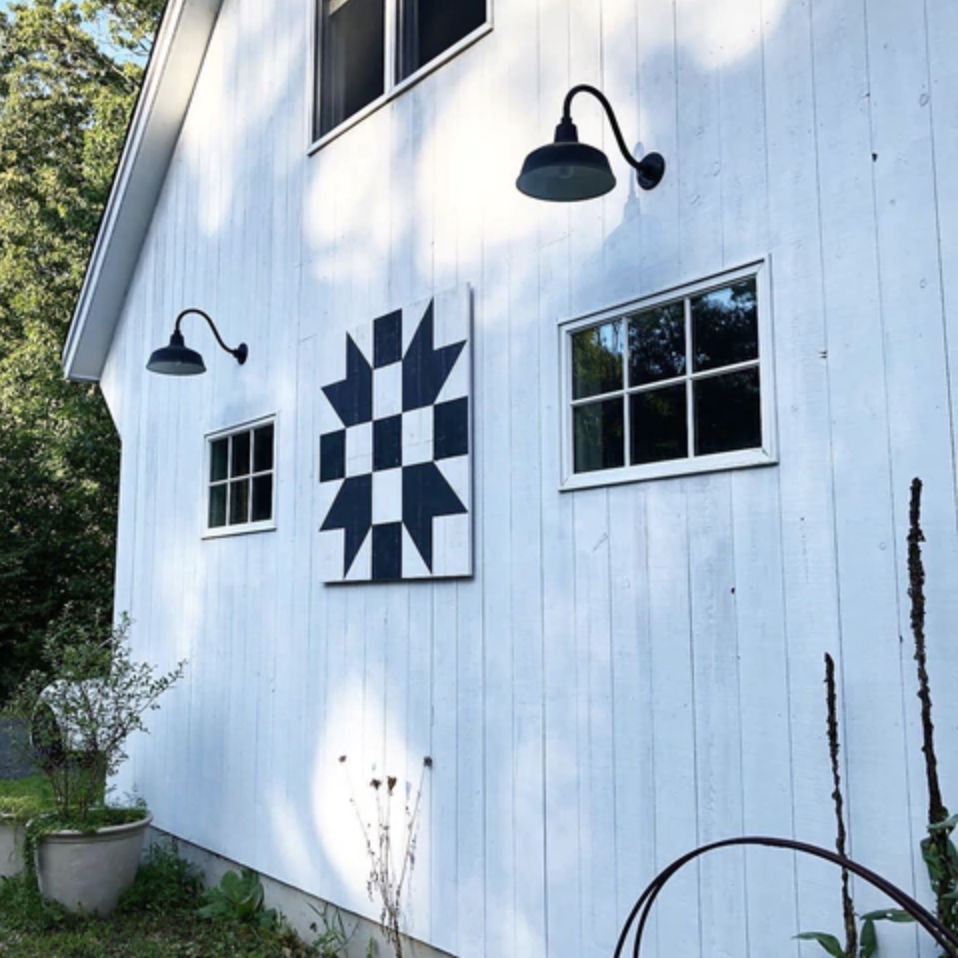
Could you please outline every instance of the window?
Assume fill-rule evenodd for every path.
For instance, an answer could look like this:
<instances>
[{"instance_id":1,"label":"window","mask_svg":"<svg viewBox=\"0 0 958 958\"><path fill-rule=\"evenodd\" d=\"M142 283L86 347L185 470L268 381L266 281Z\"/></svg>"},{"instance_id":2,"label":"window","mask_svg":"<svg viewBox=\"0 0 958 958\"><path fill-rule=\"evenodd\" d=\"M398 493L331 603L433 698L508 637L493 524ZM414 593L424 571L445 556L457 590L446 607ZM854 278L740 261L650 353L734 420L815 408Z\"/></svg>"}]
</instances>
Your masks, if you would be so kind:
<instances>
[{"instance_id":1,"label":"window","mask_svg":"<svg viewBox=\"0 0 958 958\"><path fill-rule=\"evenodd\" d=\"M771 395L771 364L768 358L768 307L762 263L683 289L561 327L566 372L564 486L568 488L774 462Z\"/></svg>"},{"instance_id":2,"label":"window","mask_svg":"<svg viewBox=\"0 0 958 958\"><path fill-rule=\"evenodd\" d=\"M395 90L424 67L470 38L488 22L488 0L316 0L319 4L319 54L317 66L318 94L316 98L315 136L323 136L371 104Z\"/></svg>"},{"instance_id":3,"label":"window","mask_svg":"<svg viewBox=\"0 0 958 958\"><path fill-rule=\"evenodd\" d=\"M208 438L208 469L207 534L212 535L257 531L274 528L274 523L275 423L271 420L258 422L246 427L216 434Z\"/></svg>"}]
</instances>

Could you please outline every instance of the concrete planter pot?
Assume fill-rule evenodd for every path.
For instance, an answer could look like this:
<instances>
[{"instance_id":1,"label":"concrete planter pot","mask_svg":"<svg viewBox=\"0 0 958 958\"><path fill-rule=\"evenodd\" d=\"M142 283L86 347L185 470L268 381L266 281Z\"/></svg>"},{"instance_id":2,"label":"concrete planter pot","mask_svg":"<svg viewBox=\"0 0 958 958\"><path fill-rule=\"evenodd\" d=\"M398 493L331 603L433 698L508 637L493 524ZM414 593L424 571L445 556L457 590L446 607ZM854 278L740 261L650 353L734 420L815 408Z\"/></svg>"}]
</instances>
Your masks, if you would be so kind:
<instances>
[{"instance_id":1,"label":"concrete planter pot","mask_svg":"<svg viewBox=\"0 0 958 958\"><path fill-rule=\"evenodd\" d=\"M37 843L36 860L39 889L44 896L57 902L71 912L96 913L104 917L114 910L122 893L133 883L140 860L146 830L152 820L152 814L147 813L143 819L128 824L106 827L89 834L72 831L51 832L42 836Z\"/></svg>"},{"instance_id":2,"label":"concrete planter pot","mask_svg":"<svg viewBox=\"0 0 958 958\"><path fill-rule=\"evenodd\" d=\"M12 816L0 814L0 878L12 877L20 872L23 867L21 848L23 833L23 825Z\"/></svg>"}]
</instances>

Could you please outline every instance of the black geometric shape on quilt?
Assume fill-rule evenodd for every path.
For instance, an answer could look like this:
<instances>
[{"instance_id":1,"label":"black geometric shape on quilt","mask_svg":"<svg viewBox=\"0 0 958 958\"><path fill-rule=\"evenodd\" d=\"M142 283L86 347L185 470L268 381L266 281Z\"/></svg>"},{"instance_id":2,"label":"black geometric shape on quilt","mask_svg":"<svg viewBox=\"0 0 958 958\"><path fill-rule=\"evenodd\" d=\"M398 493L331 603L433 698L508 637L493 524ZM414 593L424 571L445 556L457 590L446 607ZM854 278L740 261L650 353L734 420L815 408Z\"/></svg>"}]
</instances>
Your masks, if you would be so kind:
<instances>
[{"instance_id":1,"label":"black geometric shape on quilt","mask_svg":"<svg viewBox=\"0 0 958 958\"><path fill-rule=\"evenodd\" d=\"M344 380L323 387L323 391L342 422L347 427L372 421L372 370L366 358L351 337L347 333L346 356L346 376Z\"/></svg>"},{"instance_id":2,"label":"black geometric shape on quilt","mask_svg":"<svg viewBox=\"0 0 958 958\"><path fill-rule=\"evenodd\" d=\"M403 522L428 569L432 572L433 544L433 519L437 517L466 513L467 509L434 463L428 462L403 467L402 498Z\"/></svg>"},{"instance_id":3,"label":"black geometric shape on quilt","mask_svg":"<svg viewBox=\"0 0 958 958\"><path fill-rule=\"evenodd\" d=\"M373 329L374 329L373 362L374 368L379 368L402 361L402 310L396 310L374 320Z\"/></svg>"},{"instance_id":4,"label":"black geometric shape on quilt","mask_svg":"<svg viewBox=\"0 0 958 958\"><path fill-rule=\"evenodd\" d=\"M325 482L345 478L346 473L345 464L346 429L320 435L320 482Z\"/></svg>"},{"instance_id":5,"label":"black geometric shape on quilt","mask_svg":"<svg viewBox=\"0 0 958 958\"><path fill-rule=\"evenodd\" d=\"M435 404L433 408L433 459L438 460L468 454L468 396L449 401Z\"/></svg>"},{"instance_id":6,"label":"black geometric shape on quilt","mask_svg":"<svg viewBox=\"0 0 958 958\"><path fill-rule=\"evenodd\" d=\"M367 535L372 523L372 474L366 474L345 479L332 504L321 527L321 532L342 528L345 532L344 569L343 576L347 574Z\"/></svg>"},{"instance_id":7,"label":"black geometric shape on quilt","mask_svg":"<svg viewBox=\"0 0 958 958\"><path fill-rule=\"evenodd\" d=\"M373 471L381 471L399 467L402 463L402 448L401 441L402 415L397 415L373 421Z\"/></svg>"},{"instance_id":8,"label":"black geometric shape on quilt","mask_svg":"<svg viewBox=\"0 0 958 958\"><path fill-rule=\"evenodd\" d=\"M403 412L432 405L436 400L443 386L465 345L465 341L434 349L434 323L433 304L431 300L403 358L402 384Z\"/></svg>"},{"instance_id":9,"label":"black geometric shape on quilt","mask_svg":"<svg viewBox=\"0 0 958 958\"><path fill-rule=\"evenodd\" d=\"M396 522L372 525L372 579L380 581L389 580L397 580L402 578L402 522Z\"/></svg>"}]
</instances>

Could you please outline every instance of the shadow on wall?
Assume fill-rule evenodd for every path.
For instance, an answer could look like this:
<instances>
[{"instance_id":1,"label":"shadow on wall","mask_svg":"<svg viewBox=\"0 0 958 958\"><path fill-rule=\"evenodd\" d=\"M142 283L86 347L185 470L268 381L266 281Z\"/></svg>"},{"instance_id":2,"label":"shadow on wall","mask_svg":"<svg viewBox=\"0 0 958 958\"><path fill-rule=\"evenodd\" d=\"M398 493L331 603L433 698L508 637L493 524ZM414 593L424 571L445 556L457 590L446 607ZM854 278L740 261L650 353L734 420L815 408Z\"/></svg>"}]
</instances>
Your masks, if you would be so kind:
<instances>
[{"instance_id":1,"label":"shadow on wall","mask_svg":"<svg viewBox=\"0 0 958 958\"><path fill-rule=\"evenodd\" d=\"M194 221L207 263L236 253L258 274L256 289L294 273L301 287L296 341L339 335L353 323L464 281L475 289L476 581L333 590L302 578L291 589L309 613L251 611L240 602L269 556L261 545L244 546L245 565L230 570L226 548L211 549L199 582L219 603L193 602L186 624L169 616L162 626L187 642L191 668L188 715L169 720L168 734L186 745L206 795L203 834L221 834L221 851L235 839L217 831L232 813L266 831L266 837L242 837L250 863L369 915L361 835L334 760L344 751L405 775L427 753L437 762L411 903L415 933L458 951L455 936L476 925L502 953L548 952L549 936L568 926L582 955L609 952L632 895L634 865L604 860L609 849L649 871L671 853L629 827L629 806L655 797L622 795L614 697L609 623L586 624L572 594L551 595L553 584L602 582L612 561L608 539L592 559L572 543L615 521L555 493L555 321L642 295L737 261L754 239L727 227L739 213L750 226L761 217L752 204L732 210L730 184L760 183L762 116L744 122L739 144L715 121L740 122L725 91L760 74L761 47L787 9L786 0L753 5L696 0L640 4L607 0L606 4L499 4L495 33L311 157L306 156L307 17L287 3L226 3L185 133L186 166L200 201ZM654 194L637 194L597 105L576 101L581 139L607 148L620 184L605 200L569 209L533 203L515 192L514 181L525 152L551 136L565 93L574 82L594 82L610 97L628 140L665 154L669 172ZM252 708L261 733L254 741L236 742L229 718ZM233 303L249 328L261 304L241 302L242 290L218 288L209 295ZM505 430L515 454L507 472L493 449ZM528 560L525 568L496 561L521 540ZM440 862L459 893L438 886L429 862ZM181 602L174 574L163 587L167 606ZM561 815L569 837L562 842L547 818ZM538 58L510 36L537 40ZM165 566L175 569L175 542L169 536ZM694 755L674 758L695 778ZM156 597L150 621L162 620L163 596ZM456 651L437 666L450 635ZM305 664L300 671L279 661L286 655ZM305 623L308 634L289 634L292 622ZM371 610L371 588L386 610ZM547 873L551 902L539 897ZM251 339L237 322L232 337ZM258 659L256 674L239 674Z\"/></svg>"}]
</instances>

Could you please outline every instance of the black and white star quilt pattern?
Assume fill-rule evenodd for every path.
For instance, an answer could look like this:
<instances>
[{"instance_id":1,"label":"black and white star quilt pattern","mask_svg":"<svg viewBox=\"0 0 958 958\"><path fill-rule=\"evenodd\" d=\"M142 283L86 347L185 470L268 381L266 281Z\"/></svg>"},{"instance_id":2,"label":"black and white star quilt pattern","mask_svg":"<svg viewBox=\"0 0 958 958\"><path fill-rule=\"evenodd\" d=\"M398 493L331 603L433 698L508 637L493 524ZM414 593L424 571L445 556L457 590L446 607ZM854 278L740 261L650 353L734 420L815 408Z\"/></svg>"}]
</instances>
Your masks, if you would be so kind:
<instances>
[{"instance_id":1,"label":"black and white star quilt pattern","mask_svg":"<svg viewBox=\"0 0 958 958\"><path fill-rule=\"evenodd\" d=\"M319 481L321 498L320 546L324 581L328 583L446 578L472 576L471 299L467 285L378 317L344 335L341 347L326 359L320 407Z\"/></svg>"}]
</instances>

